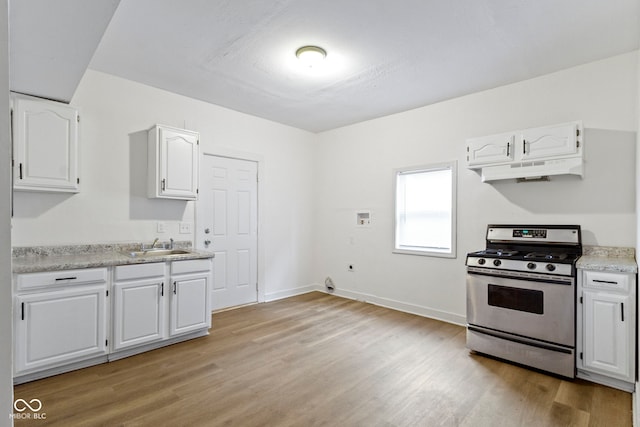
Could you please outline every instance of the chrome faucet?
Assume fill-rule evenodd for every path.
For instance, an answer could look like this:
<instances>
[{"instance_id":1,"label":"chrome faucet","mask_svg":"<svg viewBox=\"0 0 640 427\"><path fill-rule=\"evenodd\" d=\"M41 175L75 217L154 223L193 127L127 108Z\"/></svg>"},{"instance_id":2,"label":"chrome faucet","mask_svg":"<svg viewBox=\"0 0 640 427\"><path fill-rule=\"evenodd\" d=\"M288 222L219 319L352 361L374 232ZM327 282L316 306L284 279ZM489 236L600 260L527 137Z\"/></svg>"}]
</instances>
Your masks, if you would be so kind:
<instances>
[{"instance_id":1,"label":"chrome faucet","mask_svg":"<svg viewBox=\"0 0 640 427\"><path fill-rule=\"evenodd\" d=\"M143 243L141 243L141 251L145 251L152 250L154 249L156 245L159 240L159 238L155 238L151 246L147 246Z\"/></svg>"}]
</instances>

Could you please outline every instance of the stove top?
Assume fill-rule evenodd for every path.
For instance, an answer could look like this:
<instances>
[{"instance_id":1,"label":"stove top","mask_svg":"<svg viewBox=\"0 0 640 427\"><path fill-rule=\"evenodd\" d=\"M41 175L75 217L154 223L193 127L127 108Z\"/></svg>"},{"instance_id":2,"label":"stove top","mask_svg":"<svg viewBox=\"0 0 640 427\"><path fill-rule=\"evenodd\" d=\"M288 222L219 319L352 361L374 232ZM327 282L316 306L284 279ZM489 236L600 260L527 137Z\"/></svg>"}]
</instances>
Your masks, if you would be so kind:
<instances>
[{"instance_id":1,"label":"stove top","mask_svg":"<svg viewBox=\"0 0 640 427\"><path fill-rule=\"evenodd\" d=\"M517 260L546 261L560 263L573 263L579 255L574 254L551 252L527 252L512 250L489 249L485 249L467 254L469 256L491 258L501 258Z\"/></svg>"},{"instance_id":2,"label":"stove top","mask_svg":"<svg viewBox=\"0 0 640 427\"><path fill-rule=\"evenodd\" d=\"M478 269L508 270L535 273L562 275L575 275L575 262L582 254L580 226L574 225L567 226L553 225L500 225L492 224L487 227L486 249L467 254L466 265Z\"/></svg>"}]
</instances>

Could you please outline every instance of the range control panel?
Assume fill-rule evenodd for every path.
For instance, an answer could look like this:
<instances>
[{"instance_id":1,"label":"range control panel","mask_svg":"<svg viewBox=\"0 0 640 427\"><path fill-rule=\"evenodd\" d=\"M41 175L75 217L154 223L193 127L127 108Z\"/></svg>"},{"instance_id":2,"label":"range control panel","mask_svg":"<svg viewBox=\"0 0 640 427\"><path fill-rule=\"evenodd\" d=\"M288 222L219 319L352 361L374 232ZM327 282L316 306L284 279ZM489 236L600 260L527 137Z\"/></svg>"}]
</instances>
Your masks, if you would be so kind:
<instances>
[{"instance_id":1,"label":"range control panel","mask_svg":"<svg viewBox=\"0 0 640 427\"><path fill-rule=\"evenodd\" d=\"M547 229L514 229L512 236L515 238L543 238L543 239L547 237Z\"/></svg>"},{"instance_id":2,"label":"range control panel","mask_svg":"<svg viewBox=\"0 0 640 427\"><path fill-rule=\"evenodd\" d=\"M489 225L487 229L487 241L495 243L512 243L523 242L539 244L555 244L576 245L581 245L580 226L576 225L563 226L525 225Z\"/></svg>"}]
</instances>

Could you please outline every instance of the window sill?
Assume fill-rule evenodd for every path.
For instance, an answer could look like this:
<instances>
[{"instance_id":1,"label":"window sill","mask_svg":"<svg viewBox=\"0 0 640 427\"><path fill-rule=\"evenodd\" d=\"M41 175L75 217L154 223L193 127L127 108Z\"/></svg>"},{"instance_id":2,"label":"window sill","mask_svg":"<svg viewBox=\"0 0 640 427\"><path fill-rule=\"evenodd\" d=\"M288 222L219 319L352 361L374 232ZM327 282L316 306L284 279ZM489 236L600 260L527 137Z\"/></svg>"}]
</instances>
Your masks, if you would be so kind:
<instances>
[{"instance_id":1,"label":"window sill","mask_svg":"<svg viewBox=\"0 0 640 427\"><path fill-rule=\"evenodd\" d=\"M433 257L448 258L457 258L456 253L452 252L427 251L417 250L403 249L395 248L391 253L397 254L412 255Z\"/></svg>"}]
</instances>

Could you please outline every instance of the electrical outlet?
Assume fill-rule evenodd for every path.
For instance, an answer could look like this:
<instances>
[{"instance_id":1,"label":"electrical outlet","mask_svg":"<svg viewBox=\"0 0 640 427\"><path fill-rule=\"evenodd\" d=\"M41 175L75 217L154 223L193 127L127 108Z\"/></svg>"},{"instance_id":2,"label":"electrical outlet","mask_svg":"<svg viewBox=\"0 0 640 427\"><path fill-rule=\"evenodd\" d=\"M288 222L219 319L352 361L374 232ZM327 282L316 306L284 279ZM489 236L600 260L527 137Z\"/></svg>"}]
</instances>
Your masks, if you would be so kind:
<instances>
[{"instance_id":1,"label":"electrical outlet","mask_svg":"<svg viewBox=\"0 0 640 427\"><path fill-rule=\"evenodd\" d=\"M179 233L182 234L190 234L192 231L192 224L190 223L181 222L179 226Z\"/></svg>"},{"instance_id":2,"label":"electrical outlet","mask_svg":"<svg viewBox=\"0 0 640 427\"><path fill-rule=\"evenodd\" d=\"M355 268L353 264L349 264L348 267L348 271L352 272L355 271Z\"/></svg>"},{"instance_id":3,"label":"electrical outlet","mask_svg":"<svg viewBox=\"0 0 640 427\"><path fill-rule=\"evenodd\" d=\"M164 222L157 222L157 232L160 233L165 233L166 231L166 223Z\"/></svg>"}]
</instances>

